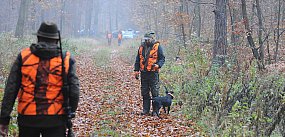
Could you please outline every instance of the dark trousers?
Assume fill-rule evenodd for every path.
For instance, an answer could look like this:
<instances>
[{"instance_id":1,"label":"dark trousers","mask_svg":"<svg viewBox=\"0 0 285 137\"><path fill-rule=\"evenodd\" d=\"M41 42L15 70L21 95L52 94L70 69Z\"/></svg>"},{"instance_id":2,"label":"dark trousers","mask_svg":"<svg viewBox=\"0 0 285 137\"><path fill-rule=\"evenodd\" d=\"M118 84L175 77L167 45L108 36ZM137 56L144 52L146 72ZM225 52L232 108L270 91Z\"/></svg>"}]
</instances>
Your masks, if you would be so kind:
<instances>
[{"instance_id":1,"label":"dark trousers","mask_svg":"<svg viewBox=\"0 0 285 137\"><path fill-rule=\"evenodd\" d=\"M143 98L143 111L145 112L149 112L150 110L150 100L151 98L150 93L151 91L152 98L157 97L159 94L159 73L157 72L141 72L141 94Z\"/></svg>"},{"instance_id":2,"label":"dark trousers","mask_svg":"<svg viewBox=\"0 0 285 137\"><path fill-rule=\"evenodd\" d=\"M122 40L119 39L118 42L118 46L120 46L122 41Z\"/></svg>"},{"instance_id":3,"label":"dark trousers","mask_svg":"<svg viewBox=\"0 0 285 137\"><path fill-rule=\"evenodd\" d=\"M52 127L48 128L29 127L27 127L19 126L19 137L40 137L41 134L42 136L43 137L65 137L66 133L66 129L65 126Z\"/></svg>"}]
</instances>

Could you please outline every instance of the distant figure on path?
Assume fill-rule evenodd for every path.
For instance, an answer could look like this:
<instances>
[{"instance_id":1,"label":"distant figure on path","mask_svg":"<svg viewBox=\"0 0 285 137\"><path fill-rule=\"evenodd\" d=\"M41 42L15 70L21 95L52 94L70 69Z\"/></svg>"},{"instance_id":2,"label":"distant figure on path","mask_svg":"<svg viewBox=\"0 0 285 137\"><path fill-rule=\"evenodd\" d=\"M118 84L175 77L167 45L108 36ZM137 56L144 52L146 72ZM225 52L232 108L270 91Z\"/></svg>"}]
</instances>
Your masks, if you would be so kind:
<instances>
[{"instance_id":1,"label":"distant figure on path","mask_svg":"<svg viewBox=\"0 0 285 137\"><path fill-rule=\"evenodd\" d=\"M122 36L123 38L122 31L119 31L118 36L118 46L120 46L122 42Z\"/></svg>"},{"instance_id":2,"label":"distant figure on path","mask_svg":"<svg viewBox=\"0 0 285 137\"><path fill-rule=\"evenodd\" d=\"M107 32L107 37L106 35L108 42L108 46L111 46L112 37L112 33L111 32Z\"/></svg>"}]
</instances>

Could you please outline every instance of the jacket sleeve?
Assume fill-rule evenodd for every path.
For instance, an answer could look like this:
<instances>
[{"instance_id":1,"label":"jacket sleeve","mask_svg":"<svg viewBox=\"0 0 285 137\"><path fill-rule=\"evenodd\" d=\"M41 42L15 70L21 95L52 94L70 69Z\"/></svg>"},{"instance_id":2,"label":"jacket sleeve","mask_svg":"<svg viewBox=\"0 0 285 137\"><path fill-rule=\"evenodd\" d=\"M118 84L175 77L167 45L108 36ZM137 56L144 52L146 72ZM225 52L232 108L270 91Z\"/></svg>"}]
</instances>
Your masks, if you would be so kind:
<instances>
[{"instance_id":1,"label":"jacket sleeve","mask_svg":"<svg viewBox=\"0 0 285 137\"><path fill-rule=\"evenodd\" d=\"M160 69L164 64L165 62L165 56L164 55L162 46L160 46L162 45L158 46L158 61L157 63L159 66Z\"/></svg>"},{"instance_id":2,"label":"jacket sleeve","mask_svg":"<svg viewBox=\"0 0 285 137\"><path fill-rule=\"evenodd\" d=\"M1 109L0 124L7 125L9 124L10 120L10 115L13 109L14 103L21 85L21 77L22 79L21 71L21 67L22 61L21 54L19 54L17 58L13 64L9 75L7 80L4 92Z\"/></svg>"},{"instance_id":3,"label":"jacket sleeve","mask_svg":"<svg viewBox=\"0 0 285 137\"><path fill-rule=\"evenodd\" d=\"M139 50L138 50L135 62L134 67L134 71L139 71L140 69L140 63Z\"/></svg>"},{"instance_id":4,"label":"jacket sleeve","mask_svg":"<svg viewBox=\"0 0 285 137\"><path fill-rule=\"evenodd\" d=\"M79 87L79 81L78 77L76 73L76 67L75 60L71 55L70 62L68 77L68 82L70 91L69 98L69 102L71 107L71 111L74 112L75 112L78 106L80 90Z\"/></svg>"}]
</instances>

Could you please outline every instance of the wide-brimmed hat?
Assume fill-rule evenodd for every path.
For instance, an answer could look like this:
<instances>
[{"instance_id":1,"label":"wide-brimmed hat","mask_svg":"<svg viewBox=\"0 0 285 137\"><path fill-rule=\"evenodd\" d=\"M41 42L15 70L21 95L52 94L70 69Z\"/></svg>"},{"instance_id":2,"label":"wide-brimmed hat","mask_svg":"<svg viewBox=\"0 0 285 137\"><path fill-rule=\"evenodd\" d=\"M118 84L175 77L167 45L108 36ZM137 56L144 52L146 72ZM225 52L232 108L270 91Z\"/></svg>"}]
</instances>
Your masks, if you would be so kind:
<instances>
[{"instance_id":1,"label":"wide-brimmed hat","mask_svg":"<svg viewBox=\"0 0 285 137\"><path fill-rule=\"evenodd\" d=\"M53 39L59 39L59 35L58 30L59 32L57 25L55 23L51 22L42 22L39 29L38 29L37 33L35 33L33 34L41 37L43 37Z\"/></svg>"}]
</instances>

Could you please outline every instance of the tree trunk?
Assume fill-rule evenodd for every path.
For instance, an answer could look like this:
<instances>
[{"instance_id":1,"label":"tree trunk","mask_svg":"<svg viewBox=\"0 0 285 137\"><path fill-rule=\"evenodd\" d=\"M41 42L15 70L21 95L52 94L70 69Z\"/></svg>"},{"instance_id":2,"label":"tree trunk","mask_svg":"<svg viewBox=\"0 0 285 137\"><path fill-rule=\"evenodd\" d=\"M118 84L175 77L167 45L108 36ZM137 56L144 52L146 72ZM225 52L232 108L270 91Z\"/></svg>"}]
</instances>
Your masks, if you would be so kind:
<instances>
[{"instance_id":1,"label":"tree trunk","mask_svg":"<svg viewBox=\"0 0 285 137\"><path fill-rule=\"evenodd\" d=\"M194 36L200 37L201 33L201 11L200 4L201 0L196 0L197 3L195 5L194 12L195 16L194 14L195 18L194 19L194 25L193 23L194 27L194 31L196 35Z\"/></svg>"},{"instance_id":2,"label":"tree trunk","mask_svg":"<svg viewBox=\"0 0 285 137\"><path fill-rule=\"evenodd\" d=\"M94 29L96 36L99 32L99 28L98 30L99 26L99 11L100 13L99 5L99 1L97 0L94 2L95 11L94 9Z\"/></svg>"},{"instance_id":3,"label":"tree trunk","mask_svg":"<svg viewBox=\"0 0 285 137\"><path fill-rule=\"evenodd\" d=\"M85 19L85 32L87 36L90 36L91 34L91 28L92 14L93 6L92 8L93 4L93 0L88 0L86 3Z\"/></svg>"},{"instance_id":4,"label":"tree trunk","mask_svg":"<svg viewBox=\"0 0 285 137\"><path fill-rule=\"evenodd\" d=\"M249 27L249 21L247 15L246 5L246 1L245 0L241 0L242 4L241 3L242 9L242 11L244 23L246 31L247 37L248 42L252 50L253 54L253 55L257 60L259 70L260 69L264 69L264 67L261 63L260 65L260 56L258 52L258 48L256 48L252 37L252 31Z\"/></svg>"},{"instance_id":5,"label":"tree trunk","mask_svg":"<svg viewBox=\"0 0 285 137\"><path fill-rule=\"evenodd\" d=\"M60 18L60 30L63 35L63 30L64 20L65 6L66 0L61 0L61 5Z\"/></svg>"},{"instance_id":6,"label":"tree trunk","mask_svg":"<svg viewBox=\"0 0 285 137\"><path fill-rule=\"evenodd\" d=\"M184 48L186 48L186 37L184 24L183 20L183 16L182 15L184 11L184 9L183 11L184 7L183 3L184 5L184 0L179 1L181 2L180 11L180 21L181 25L180 23L181 27L182 39Z\"/></svg>"},{"instance_id":7,"label":"tree trunk","mask_svg":"<svg viewBox=\"0 0 285 137\"><path fill-rule=\"evenodd\" d=\"M277 26L275 30L275 37L277 34L277 36L275 40L275 45L276 45L274 54L274 58L275 64L278 60L278 53L279 47L280 33L279 28L280 30L280 25L281 11L281 0L279 0L278 5L277 20Z\"/></svg>"},{"instance_id":8,"label":"tree trunk","mask_svg":"<svg viewBox=\"0 0 285 137\"><path fill-rule=\"evenodd\" d=\"M238 14L238 10L234 5L232 6L229 5L228 8L229 6L229 12L231 24L231 44L235 46L237 45L239 34L237 32L237 25L236 23L240 20ZM235 0L234 1L235 3Z\"/></svg>"},{"instance_id":9,"label":"tree trunk","mask_svg":"<svg viewBox=\"0 0 285 137\"><path fill-rule=\"evenodd\" d=\"M19 15L16 28L15 35L17 37L21 37L19 38L23 37L24 33L25 21L26 23L28 8L31 0L21 0L20 10L19 11Z\"/></svg>"},{"instance_id":10,"label":"tree trunk","mask_svg":"<svg viewBox=\"0 0 285 137\"><path fill-rule=\"evenodd\" d=\"M227 24L226 5L226 0L216 0L216 8L214 12L215 14L215 20L214 35L213 54L213 62L212 60L213 65L215 65L222 66L225 62L225 61L227 54Z\"/></svg>"},{"instance_id":11,"label":"tree trunk","mask_svg":"<svg viewBox=\"0 0 285 137\"><path fill-rule=\"evenodd\" d=\"M263 67L264 65L264 47L262 37L262 33L264 29L263 26L262 16L262 12L260 7L260 3L259 0L256 0L256 5L258 20L258 26L259 28L258 33L259 47L260 61L262 65Z\"/></svg>"}]
</instances>

